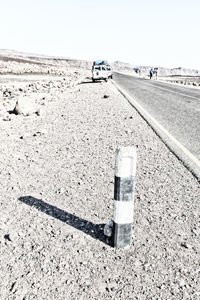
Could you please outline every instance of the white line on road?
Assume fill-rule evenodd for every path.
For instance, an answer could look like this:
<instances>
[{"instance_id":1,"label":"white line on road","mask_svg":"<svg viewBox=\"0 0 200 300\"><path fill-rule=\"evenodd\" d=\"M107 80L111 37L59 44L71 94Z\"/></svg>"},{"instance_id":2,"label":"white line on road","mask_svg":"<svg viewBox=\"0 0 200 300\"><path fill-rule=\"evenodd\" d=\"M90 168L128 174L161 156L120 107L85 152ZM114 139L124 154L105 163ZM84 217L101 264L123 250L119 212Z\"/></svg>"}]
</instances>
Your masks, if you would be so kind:
<instances>
[{"instance_id":1,"label":"white line on road","mask_svg":"<svg viewBox=\"0 0 200 300\"><path fill-rule=\"evenodd\" d=\"M155 87L159 89L165 90L172 93L182 95L180 96L185 96L196 100L200 101L200 98L195 97L182 93L173 91L169 89L164 88L159 86L148 83L144 82L146 83L143 82L143 84L144 84ZM137 80L136 80L138 82L142 82Z\"/></svg>"}]
</instances>

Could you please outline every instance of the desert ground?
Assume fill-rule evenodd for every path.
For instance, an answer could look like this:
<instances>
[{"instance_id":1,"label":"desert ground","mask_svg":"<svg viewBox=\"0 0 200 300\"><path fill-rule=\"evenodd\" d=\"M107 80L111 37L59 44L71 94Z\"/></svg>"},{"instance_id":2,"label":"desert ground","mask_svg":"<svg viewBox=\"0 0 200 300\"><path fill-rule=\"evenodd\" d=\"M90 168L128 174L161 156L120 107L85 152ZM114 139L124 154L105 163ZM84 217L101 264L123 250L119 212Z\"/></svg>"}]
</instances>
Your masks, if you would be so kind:
<instances>
[{"instance_id":1,"label":"desert ground","mask_svg":"<svg viewBox=\"0 0 200 300\"><path fill-rule=\"evenodd\" d=\"M55 61L38 64L23 62L7 62L7 69L4 61L5 70L0 77L0 129L1 133L0 154L0 207L0 300L31 300L120 299L157 300L200 299L200 204L199 200L200 190L199 184L193 176L169 150L137 112L131 107L123 96L116 90L111 81L92 83L90 71L81 64L77 66ZM114 249L103 233L104 225L113 218L114 173L115 151L118 146L136 146L138 157L134 207L133 238L132 245L125 249Z\"/></svg>"}]
</instances>

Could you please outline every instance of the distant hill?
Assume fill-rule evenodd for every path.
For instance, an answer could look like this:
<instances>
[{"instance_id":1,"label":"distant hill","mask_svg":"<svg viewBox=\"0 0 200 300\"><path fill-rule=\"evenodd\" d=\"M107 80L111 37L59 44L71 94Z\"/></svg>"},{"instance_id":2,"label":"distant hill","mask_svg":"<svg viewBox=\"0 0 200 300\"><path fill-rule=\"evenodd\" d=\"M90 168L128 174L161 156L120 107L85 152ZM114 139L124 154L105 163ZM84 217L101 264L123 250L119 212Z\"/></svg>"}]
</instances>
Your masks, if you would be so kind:
<instances>
[{"instance_id":1,"label":"distant hill","mask_svg":"<svg viewBox=\"0 0 200 300\"><path fill-rule=\"evenodd\" d=\"M46 55L42 55L31 53L22 52L13 50L1 49L0 50L0 61L13 61L21 63L37 64L50 65L55 65L59 63L60 65L64 65L74 67L79 67L89 69L91 69L92 63L93 62L83 60L73 59L65 57L50 56Z\"/></svg>"},{"instance_id":2,"label":"distant hill","mask_svg":"<svg viewBox=\"0 0 200 300\"><path fill-rule=\"evenodd\" d=\"M6 65L7 61L10 65L16 63L32 65L39 66L39 65L44 66L50 66L57 67L55 66L66 67L78 67L86 69L91 70L93 61L74 59L67 57L52 56L30 53L22 52L13 50L5 49L0 49L0 65L4 67ZM144 66L132 65L129 63L118 61L114 61L111 65L114 71L130 73L134 75L140 74L145 76L149 74L149 70L153 67L157 67L158 66ZM187 69L181 67L175 68L169 69L171 68L158 67L158 76L200 76L200 70ZM9 68L12 69L12 66Z\"/></svg>"}]
</instances>

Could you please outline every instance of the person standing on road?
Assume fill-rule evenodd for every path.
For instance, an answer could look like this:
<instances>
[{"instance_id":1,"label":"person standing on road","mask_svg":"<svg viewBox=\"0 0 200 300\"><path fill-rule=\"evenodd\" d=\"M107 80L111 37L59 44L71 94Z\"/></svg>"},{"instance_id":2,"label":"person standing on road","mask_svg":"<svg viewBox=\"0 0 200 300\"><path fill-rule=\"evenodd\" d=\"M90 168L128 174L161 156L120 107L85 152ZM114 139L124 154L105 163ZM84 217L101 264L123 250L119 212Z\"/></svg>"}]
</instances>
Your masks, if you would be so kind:
<instances>
[{"instance_id":1,"label":"person standing on road","mask_svg":"<svg viewBox=\"0 0 200 300\"><path fill-rule=\"evenodd\" d=\"M150 80L152 78L153 74L153 69L151 68L149 73L150 75Z\"/></svg>"}]
</instances>

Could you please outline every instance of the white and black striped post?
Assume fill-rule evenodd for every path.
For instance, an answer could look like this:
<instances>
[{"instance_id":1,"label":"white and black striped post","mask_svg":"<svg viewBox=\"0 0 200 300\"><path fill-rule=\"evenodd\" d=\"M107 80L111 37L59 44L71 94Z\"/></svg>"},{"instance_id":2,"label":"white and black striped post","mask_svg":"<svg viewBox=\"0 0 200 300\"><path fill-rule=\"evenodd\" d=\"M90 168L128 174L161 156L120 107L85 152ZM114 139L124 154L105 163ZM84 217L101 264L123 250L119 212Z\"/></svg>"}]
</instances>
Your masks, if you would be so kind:
<instances>
[{"instance_id":1,"label":"white and black striped post","mask_svg":"<svg viewBox=\"0 0 200 300\"><path fill-rule=\"evenodd\" d=\"M136 157L137 159L136 149L133 147L121 147L116 150L115 173L114 199L114 212L113 225L112 238L113 246L117 248L123 248L130 245L132 240L132 225L133 219L134 197L135 176L136 172Z\"/></svg>"}]
</instances>

